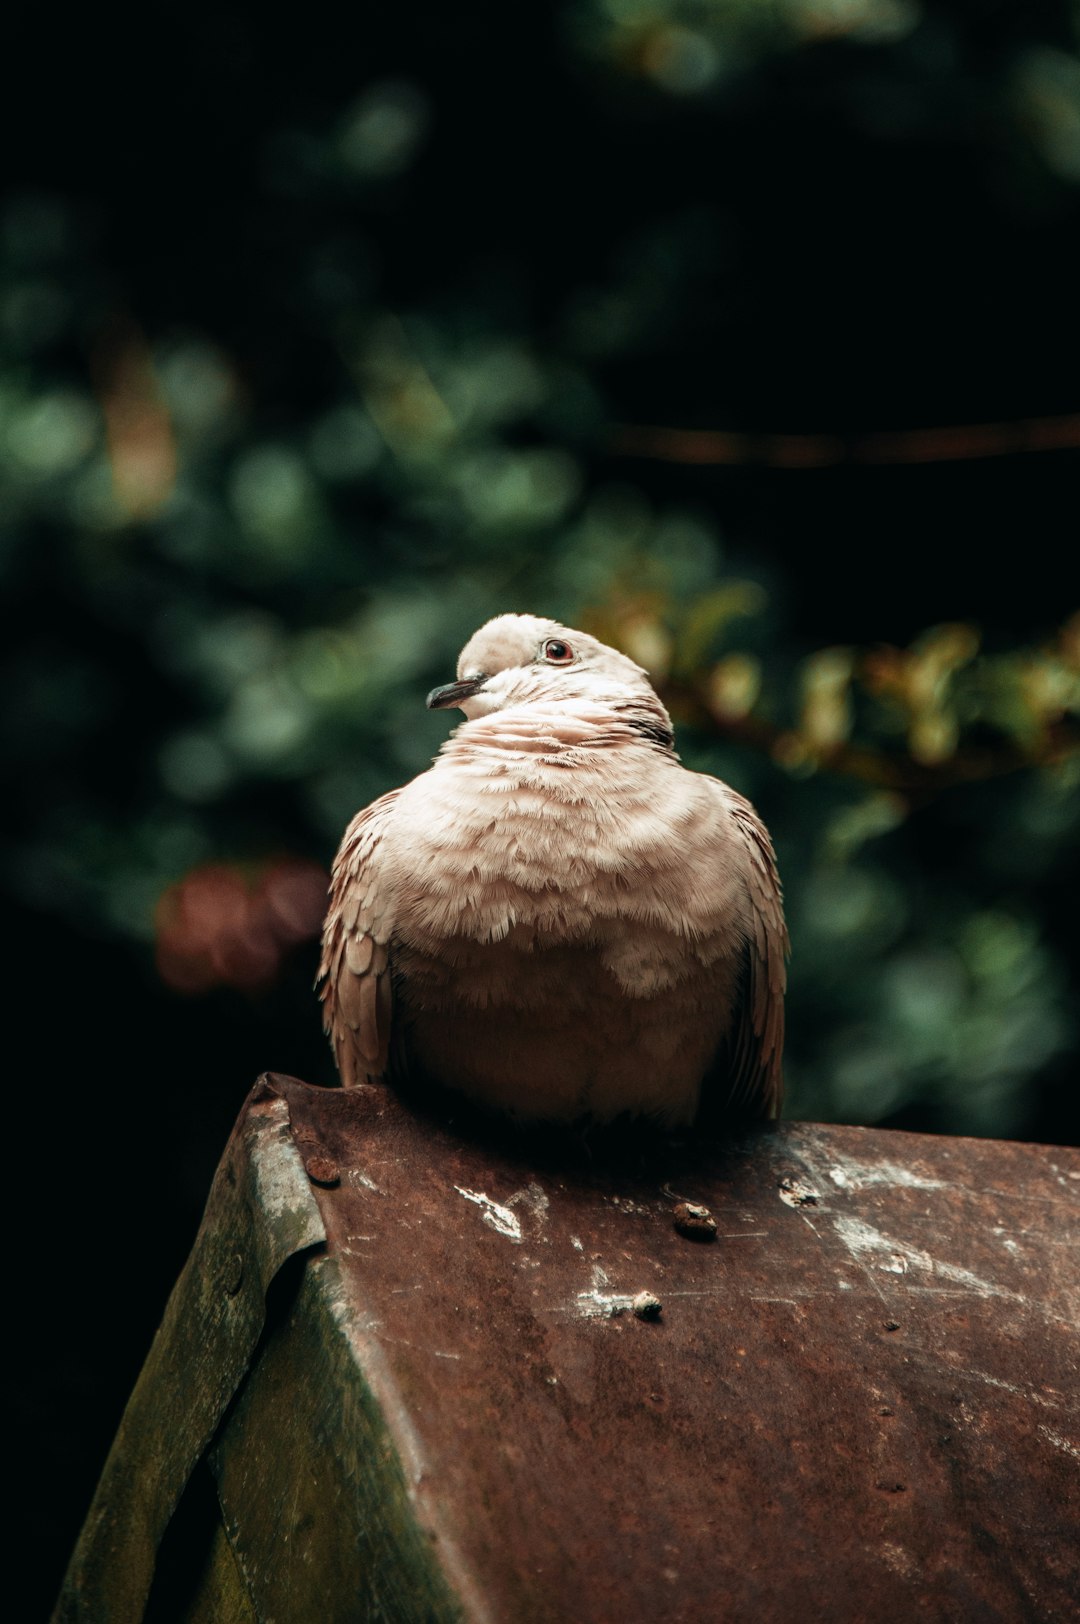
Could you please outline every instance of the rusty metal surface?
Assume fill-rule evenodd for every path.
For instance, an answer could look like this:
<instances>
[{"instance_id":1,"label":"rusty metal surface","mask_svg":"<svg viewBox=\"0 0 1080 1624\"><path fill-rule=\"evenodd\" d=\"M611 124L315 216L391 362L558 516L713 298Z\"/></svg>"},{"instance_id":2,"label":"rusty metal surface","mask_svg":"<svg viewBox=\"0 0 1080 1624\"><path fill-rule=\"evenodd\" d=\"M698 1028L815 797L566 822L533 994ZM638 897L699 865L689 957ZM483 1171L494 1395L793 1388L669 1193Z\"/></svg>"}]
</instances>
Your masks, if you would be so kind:
<instances>
[{"instance_id":1,"label":"rusty metal surface","mask_svg":"<svg viewBox=\"0 0 1080 1624\"><path fill-rule=\"evenodd\" d=\"M327 1233L328 1253L312 1270L341 1270L334 1311L401 1462L415 1515L468 1617L498 1623L666 1619L673 1624L766 1624L795 1615L833 1620L1074 1620L1080 1617L1080 1286L1080 1156L1039 1147L800 1124L757 1130L729 1143L658 1144L617 1167L521 1142L499 1145L418 1116L386 1090L325 1091L275 1077ZM686 1203L716 1219L716 1233Z\"/></svg>"}]
</instances>

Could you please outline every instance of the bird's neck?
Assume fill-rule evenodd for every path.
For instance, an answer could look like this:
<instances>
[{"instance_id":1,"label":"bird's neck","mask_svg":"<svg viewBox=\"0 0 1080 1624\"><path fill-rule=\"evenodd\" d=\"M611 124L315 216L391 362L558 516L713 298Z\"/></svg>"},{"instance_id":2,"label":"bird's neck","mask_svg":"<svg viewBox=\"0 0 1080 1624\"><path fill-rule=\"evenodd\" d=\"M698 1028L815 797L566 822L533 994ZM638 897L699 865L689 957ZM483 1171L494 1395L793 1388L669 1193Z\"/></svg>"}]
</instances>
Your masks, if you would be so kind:
<instances>
[{"instance_id":1,"label":"bird's neck","mask_svg":"<svg viewBox=\"0 0 1080 1624\"><path fill-rule=\"evenodd\" d=\"M468 721L458 727L442 747L440 758L453 760L489 752L519 752L526 755L579 758L592 753L644 748L674 757L672 724L661 702L652 695L606 702L580 701L573 704L537 702L508 707Z\"/></svg>"}]
</instances>

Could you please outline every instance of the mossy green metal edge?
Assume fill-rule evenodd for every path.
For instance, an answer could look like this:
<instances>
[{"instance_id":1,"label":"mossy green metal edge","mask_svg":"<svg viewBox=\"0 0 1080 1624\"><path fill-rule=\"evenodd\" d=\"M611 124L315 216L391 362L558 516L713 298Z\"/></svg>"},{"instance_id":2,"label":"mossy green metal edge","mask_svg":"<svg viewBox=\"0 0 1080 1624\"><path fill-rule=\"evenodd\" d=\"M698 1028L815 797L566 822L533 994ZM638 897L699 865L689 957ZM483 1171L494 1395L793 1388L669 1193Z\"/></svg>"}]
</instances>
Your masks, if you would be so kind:
<instances>
[{"instance_id":1,"label":"mossy green metal edge","mask_svg":"<svg viewBox=\"0 0 1080 1624\"><path fill-rule=\"evenodd\" d=\"M169 1300L165 1314L127 1406L70 1563L53 1616L55 1624L136 1624L142 1619L154 1573L158 1547L194 1467L205 1452L250 1365L265 1323L265 1297L272 1280L290 1256L325 1242L325 1230L291 1134L287 1104L266 1084L257 1084L236 1126L214 1181L193 1251Z\"/></svg>"},{"instance_id":2,"label":"mossy green metal edge","mask_svg":"<svg viewBox=\"0 0 1080 1624\"><path fill-rule=\"evenodd\" d=\"M454 1557L419 1517L407 1481L419 1469L401 1429L405 1419L390 1395L380 1394L378 1377L356 1345L354 1324L335 1257L325 1254L309 1259L287 1318L268 1338L209 1457L233 1554L259 1618L319 1620L319 1624L456 1624L463 1612L443 1573Z\"/></svg>"}]
</instances>

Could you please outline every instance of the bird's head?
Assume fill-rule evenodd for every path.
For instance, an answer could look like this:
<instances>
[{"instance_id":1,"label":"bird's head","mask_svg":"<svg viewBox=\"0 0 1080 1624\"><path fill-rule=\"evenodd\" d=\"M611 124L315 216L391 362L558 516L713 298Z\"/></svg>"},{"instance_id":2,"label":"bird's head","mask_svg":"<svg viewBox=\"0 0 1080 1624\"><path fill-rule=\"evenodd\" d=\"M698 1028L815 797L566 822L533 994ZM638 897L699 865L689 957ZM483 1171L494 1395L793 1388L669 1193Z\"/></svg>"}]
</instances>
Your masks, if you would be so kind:
<instances>
[{"instance_id":1,"label":"bird's head","mask_svg":"<svg viewBox=\"0 0 1080 1624\"><path fill-rule=\"evenodd\" d=\"M456 681L433 690L426 699L431 710L458 706L471 720L499 710L530 703L586 700L623 706L647 700L651 708L661 709L646 672L629 658L591 636L546 619L520 614L505 614L488 622L474 634L459 656Z\"/></svg>"}]
</instances>

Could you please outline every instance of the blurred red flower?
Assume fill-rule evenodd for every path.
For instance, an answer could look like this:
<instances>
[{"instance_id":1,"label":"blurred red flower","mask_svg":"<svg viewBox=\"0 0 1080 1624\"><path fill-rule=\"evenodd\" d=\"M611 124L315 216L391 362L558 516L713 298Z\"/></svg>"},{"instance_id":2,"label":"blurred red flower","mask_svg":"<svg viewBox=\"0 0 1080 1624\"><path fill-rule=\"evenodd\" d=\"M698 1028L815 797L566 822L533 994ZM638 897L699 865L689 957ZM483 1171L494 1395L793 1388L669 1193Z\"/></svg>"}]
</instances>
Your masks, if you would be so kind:
<instances>
[{"instance_id":1,"label":"blurred red flower","mask_svg":"<svg viewBox=\"0 0 1080 1624\"><path fill-rule=\"evenodd\" d=\"M197 866L162 894L156 910L156 964L163 981L177 992L198 994L220 985L248 991L264 990L278 978L288 948L318 935L326 908L328 874L316 862L286 856L256 867L220 863Z\"/></svg>"}]
</instances>

